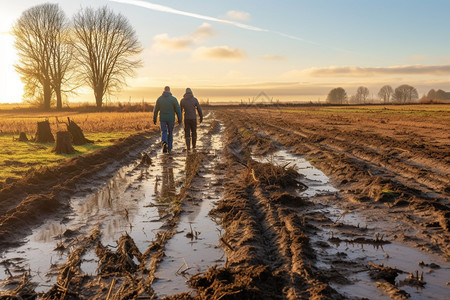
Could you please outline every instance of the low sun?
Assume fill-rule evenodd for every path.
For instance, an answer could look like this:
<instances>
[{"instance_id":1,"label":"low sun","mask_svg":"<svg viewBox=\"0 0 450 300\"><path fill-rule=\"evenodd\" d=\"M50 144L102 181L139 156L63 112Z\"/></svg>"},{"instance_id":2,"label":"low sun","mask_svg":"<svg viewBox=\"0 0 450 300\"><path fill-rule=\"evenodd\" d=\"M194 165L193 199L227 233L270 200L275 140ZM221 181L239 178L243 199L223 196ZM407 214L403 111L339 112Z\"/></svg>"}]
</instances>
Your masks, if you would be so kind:
<instances>
[{"instance_id":1,"label":"low sun","mask_svg":"<svg viewBox=\"0 0 450 300\"><path fill-rule=\"evenodd\" d=\"M13 45L14 43L14 37L6 32L0 32L0 99L0 103L16 103L22 101L23 88L23 84L20 80L19 76L14 68L14 64L17 63L17 55Z\"/></svg>"}]
</instances>

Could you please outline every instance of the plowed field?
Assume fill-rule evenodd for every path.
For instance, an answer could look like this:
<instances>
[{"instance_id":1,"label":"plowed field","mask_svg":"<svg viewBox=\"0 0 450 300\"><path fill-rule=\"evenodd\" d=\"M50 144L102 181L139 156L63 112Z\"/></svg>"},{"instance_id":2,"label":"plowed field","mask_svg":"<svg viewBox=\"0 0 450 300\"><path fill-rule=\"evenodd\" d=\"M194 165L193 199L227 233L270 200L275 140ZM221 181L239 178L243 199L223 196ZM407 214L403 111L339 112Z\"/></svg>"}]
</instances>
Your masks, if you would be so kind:
<instances>
[{"instance_id":1,"label":"plowed field","mask_svg":"<svg viewBox=\"0 0 450 300\"><path fill-rule=\"evenodd\" d=\"M449 246L450 214L450 108L442 106L334 107L238 107L210 109L198 130L199 140L196 152L183 152L183 130L179 126L175 131L174 151L170 155L162 153L157 133L142 134L125 140L114 146L70 161L60 166L38 170L0 190L0 297L59 299L325 299L446 299L450 293L450 250Z\"/></svg>"}]
</instances>

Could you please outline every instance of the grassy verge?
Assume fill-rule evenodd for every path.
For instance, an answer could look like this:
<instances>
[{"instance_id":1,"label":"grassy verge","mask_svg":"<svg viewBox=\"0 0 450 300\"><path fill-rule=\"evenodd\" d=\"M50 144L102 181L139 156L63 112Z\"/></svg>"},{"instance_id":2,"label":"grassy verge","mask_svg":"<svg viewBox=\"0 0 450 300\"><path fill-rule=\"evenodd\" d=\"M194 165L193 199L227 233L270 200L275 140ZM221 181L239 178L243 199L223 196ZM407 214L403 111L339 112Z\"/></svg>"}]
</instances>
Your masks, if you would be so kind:
<instances>
[{"instance_id":1,"label":"grassy verge","mask_svg":"<svg viewBox=\"0 0 450 300\"><path fill-rule=\"evenodd\" d=\"M10 134L4 134L0 135L0 143L3 147L0 147L0 182L5 182L8 178L17 179L21 177L31 168L38 168L42 166L52 166L58 164L75 156L87 154L99 149L113 145L117 141L136 133L135 130L131 132L107 132L87 133L85 136L89 139L93 140L95 144L88 144L80 146L74 146L76 153L70 155L64 154L56 154L50 150L55 146L51 143L45 144L30 142L20 142L14 139L18 135Z\"/></svg>"}]
</instances>

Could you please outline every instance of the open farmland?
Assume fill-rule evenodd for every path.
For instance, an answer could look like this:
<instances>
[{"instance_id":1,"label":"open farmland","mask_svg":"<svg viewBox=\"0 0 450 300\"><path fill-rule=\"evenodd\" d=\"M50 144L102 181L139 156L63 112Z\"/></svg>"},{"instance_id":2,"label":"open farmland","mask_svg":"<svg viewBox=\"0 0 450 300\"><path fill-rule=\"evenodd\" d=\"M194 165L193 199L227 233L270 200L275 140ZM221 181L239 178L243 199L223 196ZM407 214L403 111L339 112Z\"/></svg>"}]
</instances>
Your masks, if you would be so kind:
<instances>
[{"instance_id":1,"label":"open farmland","mask_svg":"<svg viewBox=\"0 0 450 300\"><path fill-rule=\"evenodd\" d=\"M414 106L308 107L225 107L207 110L204 122L199 126L199 146L197 152L183 153L182 128L176 127L173 155L161 154L158 135L140 132L151 120L151 116L137 128L136 120L124 119L117 126L141 133L89 154L77 157L52 167L34 171L22 179L5 185L0 192L0 275L3 285L0 295L39 296L46 299L151 299L155 298L192 299L446 299L449 293L450 263L449 235L450 225L450 105L423 106ZM88 135L96 131L86 123L102 116L90 115L72 117ZM141 161L142 152L148 153L152 161Z\"/></svg>"}]
</instances>

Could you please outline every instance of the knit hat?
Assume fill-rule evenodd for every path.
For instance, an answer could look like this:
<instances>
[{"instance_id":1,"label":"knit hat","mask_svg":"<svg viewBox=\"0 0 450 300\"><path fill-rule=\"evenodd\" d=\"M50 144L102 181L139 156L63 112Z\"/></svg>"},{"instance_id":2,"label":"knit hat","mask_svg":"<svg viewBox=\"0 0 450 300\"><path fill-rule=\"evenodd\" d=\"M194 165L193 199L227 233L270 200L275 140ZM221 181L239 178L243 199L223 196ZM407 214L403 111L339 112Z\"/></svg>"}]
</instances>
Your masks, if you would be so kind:
<instances>
[{"instance_id":1,"label":"knit hat","mask_svg":"<svg viewBox=\"0 0 450 300\"><path fill-rule=\"evenodd\" d=\"M165 86L164 91L169 92L170 91L170 87L169 86Z\"/></svg>"},{"instance_id":2,"label":"knit hat","mask_svg":"<svg viewBox=\"0 0 450 300\"><path fill-rule=\"evenodd\" d=\"M192 92L190 88L186 88L186 93L192 93Z\"/></svg>"}]
</instances>

